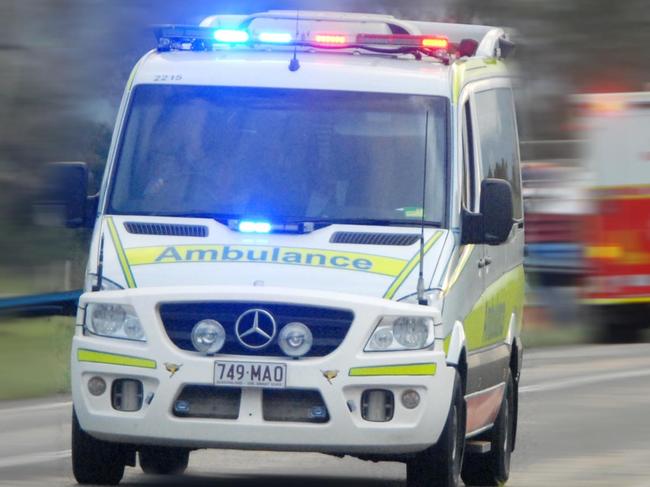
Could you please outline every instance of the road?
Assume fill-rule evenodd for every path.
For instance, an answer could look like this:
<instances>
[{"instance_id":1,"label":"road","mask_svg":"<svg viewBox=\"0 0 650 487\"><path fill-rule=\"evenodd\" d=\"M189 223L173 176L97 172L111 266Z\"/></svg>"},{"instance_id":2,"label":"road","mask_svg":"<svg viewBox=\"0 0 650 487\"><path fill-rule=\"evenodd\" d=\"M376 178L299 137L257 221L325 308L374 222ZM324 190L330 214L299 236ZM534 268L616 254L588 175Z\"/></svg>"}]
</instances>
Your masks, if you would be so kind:
<instances>
[{"instance_id":1,"label":"road","mask_svg":"<svg viewBox=\"0 0 650 487\"><path fill-rule=\"evenodd\" d=\"M588 346L531 351L526 354L522 380L520 430L517 449L513 457L510 487L650 487L650 344L612 346ZM187 474L181 478L158 478L143 475L138 468L128 468L122 486L231 486L235 487L298 486L322 487L332 485L363 487L396 487L404 485L405 467L396 463L375 464L348 458L341 459L315 454L291 454L221 451L193 452ZM43 401L0 404L0 486L75 486L70 467L70 398L58 397Z\"/></svg>"}]
</instances>

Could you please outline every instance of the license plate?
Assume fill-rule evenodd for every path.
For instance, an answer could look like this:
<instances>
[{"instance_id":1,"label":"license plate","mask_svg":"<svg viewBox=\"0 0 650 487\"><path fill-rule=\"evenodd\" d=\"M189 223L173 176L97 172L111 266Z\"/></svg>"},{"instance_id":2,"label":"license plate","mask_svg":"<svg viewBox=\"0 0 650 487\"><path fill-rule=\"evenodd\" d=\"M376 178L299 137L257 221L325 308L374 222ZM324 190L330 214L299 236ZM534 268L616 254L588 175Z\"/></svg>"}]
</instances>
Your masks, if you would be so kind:
<instances>
[{"instance_id":1,"label":"license plate","mask_svg":"<svg viewBox=\"0 0 650 487\"><path fill-rule=\"evenodd\" d=\"M226 362L216 361L215 366L214 381L215 385L229 386L248 387L282 388L286 387L286 364L277 364L250 362Z\"/></svg>"}]
</instances>

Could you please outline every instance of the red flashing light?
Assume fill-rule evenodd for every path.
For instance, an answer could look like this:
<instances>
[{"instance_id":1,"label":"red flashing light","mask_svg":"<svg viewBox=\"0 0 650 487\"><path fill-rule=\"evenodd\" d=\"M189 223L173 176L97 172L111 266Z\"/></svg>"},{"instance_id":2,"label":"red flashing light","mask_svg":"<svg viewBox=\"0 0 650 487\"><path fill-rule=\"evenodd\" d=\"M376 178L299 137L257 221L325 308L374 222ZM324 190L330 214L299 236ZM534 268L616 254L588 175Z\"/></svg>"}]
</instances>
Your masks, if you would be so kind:
<instances>
[{"instance_id":1,"label":"red flashing light","mask_svg":"<svg viewBox=\"0 0 650 487\"><path fill-rule=\"evenodd\" d=\"M328 45L344 45L348 43L347 39L345 35L337 34L315 34L314 39L317 44Z\"/></svg>"}]
</instances>

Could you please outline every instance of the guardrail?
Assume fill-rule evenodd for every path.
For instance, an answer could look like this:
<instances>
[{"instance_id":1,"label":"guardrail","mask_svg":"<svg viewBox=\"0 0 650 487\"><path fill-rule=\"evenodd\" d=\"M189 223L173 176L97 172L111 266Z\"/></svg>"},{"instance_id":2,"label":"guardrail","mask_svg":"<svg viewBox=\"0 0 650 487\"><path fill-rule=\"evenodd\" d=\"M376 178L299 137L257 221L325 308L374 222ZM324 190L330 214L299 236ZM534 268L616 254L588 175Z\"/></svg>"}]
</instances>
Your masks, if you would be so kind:
<instances>
[{"instance_id":1,"label":"guardrail","mask_svg":"<svg viewBox=\"0 0 650 487\"><path fill-rule=\"evenodd\" d=\"M71 291L4 298L0 299L0 318L11 317L65 316L74 316L76 313L79 299L83 291L81 290L75 290Z\"/></svg>"}]
</instances>

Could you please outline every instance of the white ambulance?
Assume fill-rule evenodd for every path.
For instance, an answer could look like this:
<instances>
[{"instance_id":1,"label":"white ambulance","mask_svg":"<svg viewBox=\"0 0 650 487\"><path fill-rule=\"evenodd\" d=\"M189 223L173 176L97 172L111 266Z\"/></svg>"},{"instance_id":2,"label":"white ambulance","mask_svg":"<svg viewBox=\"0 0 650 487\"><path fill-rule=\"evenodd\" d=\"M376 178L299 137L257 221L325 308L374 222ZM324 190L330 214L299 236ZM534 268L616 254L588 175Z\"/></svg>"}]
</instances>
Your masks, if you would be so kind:
<instances>
[{"instance_id":1,"label":"white ambulance","mask_svg":"<svg viewBox=\"0 0 650 487\"><path fill-rule=\"evenodd\" d=\"M80 164L65 167L70 193L67 205L68 224L94 227L85 292L81 297L71 359L74 410L72 440L73 471L81 484L116 484L137 459L146 473L167 474L184 472L192 450L206 448L314 452L407 463L408 486L457 486L461 478L474 485L496 485L507 480L515 440L518 384L522 358L523 226L518 141L510 78L502 60L514 47L501 28L406 21L383 15L273 11L245 16L210 17L199 26L164 26L156 29L158 47L140 60L126 86L100 194L86 198L87 169Z\"/></svg>"}]
</instances>

